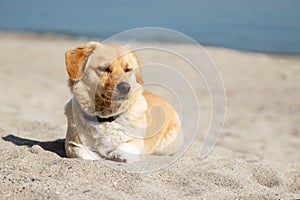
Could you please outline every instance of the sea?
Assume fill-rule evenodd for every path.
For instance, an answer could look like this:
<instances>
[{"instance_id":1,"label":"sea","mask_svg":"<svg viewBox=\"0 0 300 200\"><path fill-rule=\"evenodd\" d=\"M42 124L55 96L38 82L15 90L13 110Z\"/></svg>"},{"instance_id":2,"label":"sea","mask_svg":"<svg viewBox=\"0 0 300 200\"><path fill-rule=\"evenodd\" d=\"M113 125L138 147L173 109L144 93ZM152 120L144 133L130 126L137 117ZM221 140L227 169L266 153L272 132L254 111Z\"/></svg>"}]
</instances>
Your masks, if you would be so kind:
<instances>
[{"instance_id":1,"label":"sea","mask_svg":"<svg viewBox=\"0 0 300 200\"><path fill-rule=\"evenodd\" d=\"M187 35L203 45L216 46L229 48L246 51L261 52L275 54L300 54L300 0L54 0L0 0L0 31L31 32L45 34L62 34L76 37L107 38L120 32L135 28L148 27L161 27L175 30Z\"/></svg>"}]
</instances>

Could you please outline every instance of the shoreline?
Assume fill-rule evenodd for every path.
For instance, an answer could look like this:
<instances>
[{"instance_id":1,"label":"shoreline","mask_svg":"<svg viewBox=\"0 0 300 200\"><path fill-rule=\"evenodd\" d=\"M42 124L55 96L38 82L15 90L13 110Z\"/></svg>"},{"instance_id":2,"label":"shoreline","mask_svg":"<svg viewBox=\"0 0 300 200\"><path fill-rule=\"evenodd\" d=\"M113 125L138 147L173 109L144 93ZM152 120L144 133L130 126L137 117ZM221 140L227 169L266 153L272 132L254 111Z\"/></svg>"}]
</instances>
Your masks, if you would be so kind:
<instances>
[{"instance_id":1,"label":"shoreline","mask_svg":"<svg viewBox=\"0 0 300 200\"><path fill-rule=\"evenodd\" d=\"M44 32L22 31L4 30L0 30L0 34L3 35L12 35L16 37L23 37L41 39L58 39L74 41L74 40L81 41L102 41L106 39L90 36L85 36L78 34L73 34L54 32ZM206 48L222 49L227 50L235 51L244 53L263 54L271 56L277 56L296 57L296 58L300 56L300 52L298 53L275 53L263 51L258 51L244 50L238 49L222 46L217 46L205 44L202 44L197 41L195 41L203 47ZM172 42L162 41L157 42L156 40L150 41L136 40L138 41L130 41L128 42L141 43L157 43L169 45L193 45L193 44Z\"/></svg>"}]
</instances>

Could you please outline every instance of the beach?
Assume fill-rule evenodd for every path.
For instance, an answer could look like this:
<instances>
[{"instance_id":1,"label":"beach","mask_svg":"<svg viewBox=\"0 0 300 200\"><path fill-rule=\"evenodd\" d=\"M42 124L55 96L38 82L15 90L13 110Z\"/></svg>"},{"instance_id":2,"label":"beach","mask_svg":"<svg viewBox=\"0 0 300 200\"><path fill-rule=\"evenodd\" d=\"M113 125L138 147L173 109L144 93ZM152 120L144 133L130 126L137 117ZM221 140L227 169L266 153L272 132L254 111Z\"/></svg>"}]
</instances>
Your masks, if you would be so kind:
<instances>
[{"instance_id":1,"label":"beach","mask_svg":"<svg viewBox=\"0 0 300 200\"><path fill-rule=\"evenodd\" d=\"M295 199L300 198L300 115L300 56L276 55L238 51L224 48L204 47L218 67L226 90L226 120L219 141L208 156L200 159L198 156L200 147L204 139L203 134L199 134L191 147L177 160L163 169L148 173L130 173L110 168L97 161L65 158L64 141L67 124L64 114L64 105L72 97L67 84L68 77L64 66L64 53L68 50L85 43L86 39L78 39L61 36L1 32L0 37L0 89L1 93L0 104L0 199ZM197 91L204 95L199 103L204 117L211 108L209 104L210 100L205 87L200 85ZM194 53L193 46L172 44L190 54ZM202 119L203 128L199 130L204 131L209 123L209 118ZM144 59L152 60L150 54ZM159 158L155 158L158 163Z\"/></svg>"}]
</instances>

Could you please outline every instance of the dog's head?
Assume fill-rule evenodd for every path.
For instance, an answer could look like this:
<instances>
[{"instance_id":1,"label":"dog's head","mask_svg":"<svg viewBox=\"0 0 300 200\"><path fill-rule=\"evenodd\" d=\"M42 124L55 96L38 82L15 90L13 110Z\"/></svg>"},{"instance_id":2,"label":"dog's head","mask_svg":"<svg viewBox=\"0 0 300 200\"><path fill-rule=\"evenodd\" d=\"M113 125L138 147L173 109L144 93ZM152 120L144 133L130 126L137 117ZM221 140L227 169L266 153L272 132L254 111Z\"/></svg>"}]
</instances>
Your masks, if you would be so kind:
<instances>
[{"instance_id":1,"label":"dog's head","mask_svg":"<svg viewBox=\"0 0 300 200\"><path fill-rule=\"evenodd\" d=\"M84 112L90 115L97 115L100 117L110 117L122 113L127 109L131 99L139 92L141 92L139 88L143 83L142 74L139 60L136 55L132 52L128 46L118 46L102 44L95 42L91 42L73 50L67 51L65 55L66 67L70 79L69 84L76 99Z\"/></svg>"}]
</instances>

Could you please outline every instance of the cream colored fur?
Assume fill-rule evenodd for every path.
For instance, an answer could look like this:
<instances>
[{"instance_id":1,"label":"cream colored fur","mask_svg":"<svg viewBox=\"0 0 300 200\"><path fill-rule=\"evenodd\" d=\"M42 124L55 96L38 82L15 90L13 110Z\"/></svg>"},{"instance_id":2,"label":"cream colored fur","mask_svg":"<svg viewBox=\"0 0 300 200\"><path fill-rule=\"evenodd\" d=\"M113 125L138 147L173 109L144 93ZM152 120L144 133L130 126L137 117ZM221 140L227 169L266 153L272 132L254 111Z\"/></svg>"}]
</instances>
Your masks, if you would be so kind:
<instances>
[{"instance_id":1,"label":"cream colored fur","mask_svg":"<svg viewBox=\"0 0 300 200\"><path fill-rule=\"evenodd\" d=\"M144 92L142 87L143 83L139 61L135 54L126 46L120 46L106 45L93 42L66 52L66 65L68 73L70 77L70 87L74 97L66 104L65 113L68 120L68 124L65 148L68 157L80 158L94 160L103 158L121 162L131 162L139 160L139 155L147 154L168 155L174 154L180 147L183 141L183 135L181 134L179 117L173 108L165 101L161 98L153 94ZM130 91L126 99L119 100L116 85L121 82L127 82L130 86ZM118 116L115 120L111 121L99 122L89 119L96 119L96 115L101 118L107 118L113 116Z\"/></svg>"}]
</instances>

